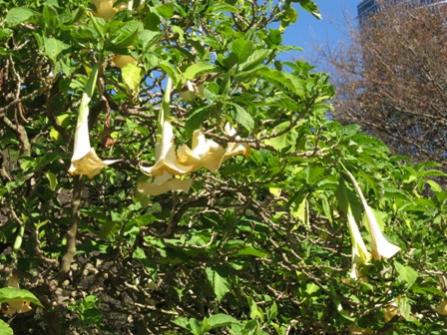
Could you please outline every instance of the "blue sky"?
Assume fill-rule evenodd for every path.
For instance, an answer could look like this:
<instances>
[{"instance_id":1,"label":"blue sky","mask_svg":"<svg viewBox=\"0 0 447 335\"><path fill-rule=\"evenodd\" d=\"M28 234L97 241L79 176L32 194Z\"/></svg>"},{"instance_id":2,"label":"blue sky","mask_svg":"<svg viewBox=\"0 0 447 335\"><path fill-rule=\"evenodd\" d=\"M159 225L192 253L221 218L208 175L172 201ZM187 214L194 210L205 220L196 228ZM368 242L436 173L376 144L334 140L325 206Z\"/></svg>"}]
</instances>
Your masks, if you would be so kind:
<instances>
[{"instance_id":1,"label":"blue sky","mask_svg":"<svg viewBox=\"0 0 447 335\"><path fill-rule=\"evenodd\" d=\"M356 12L356 7L360 0L315 0L321 11L323 18L322 20L318 20L297 6L299 13L298 21L294 25L289 27L285 35L285 44L299 46L305 49L301 52L295 52L290 56L294 59L299 58L303 58L314 64L318 64L318 52L316 52L316 46L321 45L329 45L334 47L341 43L349 41L348 26L347 21L355 22ZM318 67L323 69L321 65Z\"/></svg>"}]
</instances>

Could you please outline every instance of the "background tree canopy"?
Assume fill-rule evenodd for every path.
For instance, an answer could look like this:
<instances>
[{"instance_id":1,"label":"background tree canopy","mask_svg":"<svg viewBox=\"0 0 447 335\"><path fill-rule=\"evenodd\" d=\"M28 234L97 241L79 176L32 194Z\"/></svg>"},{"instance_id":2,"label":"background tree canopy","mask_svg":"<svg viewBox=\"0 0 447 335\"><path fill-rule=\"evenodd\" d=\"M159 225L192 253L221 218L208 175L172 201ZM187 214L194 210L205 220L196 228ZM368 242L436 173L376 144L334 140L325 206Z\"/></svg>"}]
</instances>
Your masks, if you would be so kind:
<instances>
[{"instance_id":1,"label":"background tree canopy","mask_svg":"<svg viewBox=\"0 0 447 335\"><path fill-rule=\"evenodd\" d=\"M439 162L447 169L447 149L446 117L447 99L446 95L447 75L445 64L447 60L447 36L445 28L445 19L447 15L447 5L435 0L431 6L421 1L418 8L401 4L388 6L366 19L359 30L352 31L352 45L347 48L340 48L334 52L325 52L326 56L334 67L337 79L336 117L345 122L356 122L369 132L381 138L396 152L409 155L419 161L430 159Z\"/></svg>"},{"instance_id":2,"label":"background tree canopy","mask_svg":"<svg viewBox=\"0 0 447 335\"><path fill-rule=\"evenodd\" d=\"M434 179L446 177L433 163L409 164L404 157L393 156L382 142L360 132L358 126L343 126L326 118L334 92L326 74L317 73L305 62L283 62L277 56L293 48L282 44L282 32L297 19L298 7L319 16L317 7L311 0L289 1L116 1L0 0L0 231L2 280L0 334L109 334L279 334L444 334L446 327L446 243L447 193Z\"/></svg>"}]
</instances>

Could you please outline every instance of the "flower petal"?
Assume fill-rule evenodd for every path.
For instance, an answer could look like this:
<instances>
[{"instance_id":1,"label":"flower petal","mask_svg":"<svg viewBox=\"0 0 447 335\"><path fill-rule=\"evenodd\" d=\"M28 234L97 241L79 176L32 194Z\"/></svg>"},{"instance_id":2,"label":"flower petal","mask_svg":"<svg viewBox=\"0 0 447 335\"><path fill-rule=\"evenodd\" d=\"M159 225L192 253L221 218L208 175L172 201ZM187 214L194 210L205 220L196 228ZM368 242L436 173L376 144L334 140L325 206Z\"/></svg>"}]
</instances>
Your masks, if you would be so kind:
<instances>
[{"instance_id":1,"label":"flower petal","mask_svg":"<svg viewBox=\"0 0 447 335\"><path fill-rule=\"evenodd\" d=\"M396 253L400 251L400 247L393 244L388 241L383 234L378 223L376 215L373 210L368 204L365 198L361 189L353 175L347 170L345 170L353 183L355 189L361 201L365 211L365 220L367 228L371 236L371 240L372 244L371 246L373 259L378 260L382 258L387 259L393 257Z\"/></svg>"},{"instance_id":2,"label":"flower petal","mask_svg":"<svg viewBox=\"0 0 447 335\"><path fill-rule=\"evenodd\" d=\"M358 226L353 215L352 211L350 206L348 206L347 215L347 220L351 238L352 248L352 268L350 274L351 278L356 280L360 277L359 266L368 264L371 258L371 255L368 251L362 237Z\"/></svg>"},{"instance_id":3,"label":"flower petal","mask_svg":"<svg viewBox=\"0 0 447 335\"><path fill-rule=\"evenodd\" d=\"M371 245L373 259L379 260L379 259L383 258L387 259L392 257L401 250L398 246L393 244L387 240L383 234L377 221L376 215L371 207L367 203L362 201L364 206L365 212L365 216L368 229L371 235L372 247Z\"/></svg>"},{"instance_id":4,"label":"flower petal","mask_svg":"<svg viewBox=\"0 0 447 335\"><path fill-rule=\"evenodd\" d=\"M196 170L202 167L206 168L211 171L215 171L219 169L223 161L225 150L222 146L211 139L207 139L201 130L197 130L193 132L192 145L192 150L186 145L181 146L178 150L177 153L180 162L184 164L193 165L195 170Z\"/></svg>"},{"instance_id":5,"label":"flower petal","mask_svg":"<svg viewBox=\"0 0 447 335\"><path fill-rule=\"evenodd\" d=\"M93 0L94 6L95 4L96 10L95 15L102 18L107 19L111 19L117 12L126 8L127 8L127 4L123 3L117 6L119 7L114 7L114 4L115 0Z\"/></svg>"},{"instance_id":6,"label":"flower petal","mask_svg":"<svg viewBox=\"0 0 447 335\"><path fill-rule=\"evenodd\" d=\"M183 175L188 173L192 171L194 167L193 165L186 165L179 162L176 151L174 140L174 134L172 124L168 121L164 121L162 131L161 140L157 142L156 147L156 163L151 167L140 167L142 172L151 176L160 176L167 173L174 175Z\"/></svg>"},{"instance_id":7,"label":"flower petal","mask_svg":"<svg viewBox=\"0 0 447 335\"><path fill-rule=\"evenodd\" d=\"M5 315L10 316L14 315L15 314L25 313L32 310L32 308L29 301L24 300L20 299L13 299L15 300L10 300L6 301L8 307L3 310L3 311Z\"/></svg>"},{"instance_id":8,"label":"flower petal","mask_svg":"<svg viewBox=\"0 0 447 335\"><path fill-rule=\"evenodd\" d=\"M97 155L94 149L92 147L91 150L84 156L78 159L74 160L72 159L70 168L69 169L69 173L73 175L86 175L90 179L99 174L103 168L109 165L116 163L121 160L101 160Z\"/></svg>"},{"instance_id":9,"label":"flower petal","mask_svg":"<svg viewBox=\"0 0 447 335\"><path fill-rule=\"evenodd\" d=\"M169 173L164 173L163 175L155 177L152 182L139 182L137 186L138 192L151 196L155 196L166 192L175 191L188 192L193 183L191 179L180 180L182 179L173 178Z\"/></svg>"},{"instance_id":10,"label":"flower petal","mask_svg":"<svg viewBox=\"0 0 447 335\"><path fill-rule=\"evenodd\" d=\"M242 143L228 142L226 152L223 159L227 159L237 155L242 155L247 156L249 153L249 147L246 143ZM226 135L230 137L234 137L236 140L240 140L240 136L237 135L237 130L233 127L232 127L230 123L226 123L224 127L224 132Z\"/></svg>"}]
</instances>

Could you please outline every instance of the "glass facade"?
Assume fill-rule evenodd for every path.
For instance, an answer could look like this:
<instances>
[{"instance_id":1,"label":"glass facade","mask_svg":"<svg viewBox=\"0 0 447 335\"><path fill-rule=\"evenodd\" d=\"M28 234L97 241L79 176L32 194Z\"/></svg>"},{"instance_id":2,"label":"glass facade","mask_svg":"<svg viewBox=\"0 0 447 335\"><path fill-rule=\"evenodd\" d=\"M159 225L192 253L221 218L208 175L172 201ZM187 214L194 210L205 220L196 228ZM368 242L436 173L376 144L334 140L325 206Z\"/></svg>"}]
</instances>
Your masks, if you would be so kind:
<instances>
[{"instance_id":1,"label":"glass facade","mask_svg":"<svg viewBox=\"0 0 447 335\"><path fill-rule=\"evenodd\" d=\"M357 7L358 16L360 23L361 23L370 15L375 13L382 8L388 6L397 5L412 6L410 7L419 6L437 6L443 4L447 4L447 0L362 0Z\"/></svg>"}]
</instances>

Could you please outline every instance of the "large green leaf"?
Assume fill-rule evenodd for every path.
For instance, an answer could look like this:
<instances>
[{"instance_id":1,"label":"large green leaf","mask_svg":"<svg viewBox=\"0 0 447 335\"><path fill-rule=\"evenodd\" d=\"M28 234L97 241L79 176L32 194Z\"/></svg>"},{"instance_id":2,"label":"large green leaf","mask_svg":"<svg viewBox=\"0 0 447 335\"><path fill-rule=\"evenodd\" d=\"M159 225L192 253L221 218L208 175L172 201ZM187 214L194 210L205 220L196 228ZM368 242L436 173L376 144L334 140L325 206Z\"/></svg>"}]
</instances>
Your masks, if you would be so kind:
<instances>
[{"instance_id":1,"label":"large green leaf","mask_svg":"<svg viewBox=\"0 0 447 335\"><path fill-rule=\"evenodd\" d=\"M44 45L44 51L47 56L48 56L55 64L59 55L59 54L70 47L69 45L55 38L48 38L44 37L43 39Z\"/></svg>"},{"instance_id":2,"label":"large green leaf","mask_svg":"<svg viewBox=\"0 0 447 335\"><path fill-rule=\"evenodd\" d=\"M218 68L214 65L206 62L201 62L190 65L183 73L183 78L186 82L186 80L191 80L195 78L199 75L216 71L217 69Z\"/></svg>"},{"instance_id":3,"label":"large green leaf","mask_svg":"<svg viewBox=\"0 0 447 335\"><path fill-rule=\"evenodd\" d=\"M16 288L10 287L3 287L5 288L0 288L0 303L2 303L6 302L13 300L23 300L28 301L36 305L43 307L41 303L37 297L31 292L27 290L23 289Z\"/></svg>"},{"instance_id":4,"label":"large green leaf","mask_svg":"<svg viewBox=\"0 0 447 335\"><path fill-rule=\"evenodd\" d=\"M11 328L7 323L0 319L0 335L12 335L14 334L12 329Z\"/></svg>"},{"instance_id":5,"label":"large green leaf","mask_svg":"<svg viewBox=\"0 0 447 335\"><path fill-rule=\"evenodd\" d=\"M17 7L10 10L9 10L5 18L5 22L10 26L15 26L21 23L25 22L34 15L34 13L31 9L24 7Z\"/></svg>"},{"instance_id":6,"label":"large green leaf","mask_svg":"<svg viewBox=\"0 0 447 335\"><path fill-rule=\"evenodd\" d=\"M206 275L211 286L218 301L222 300L225 295L229 292L230 292L230 285L228 281L223 277L215 270L209 267L208 266L205 270Z\"/></svg>"}]
</instances>

